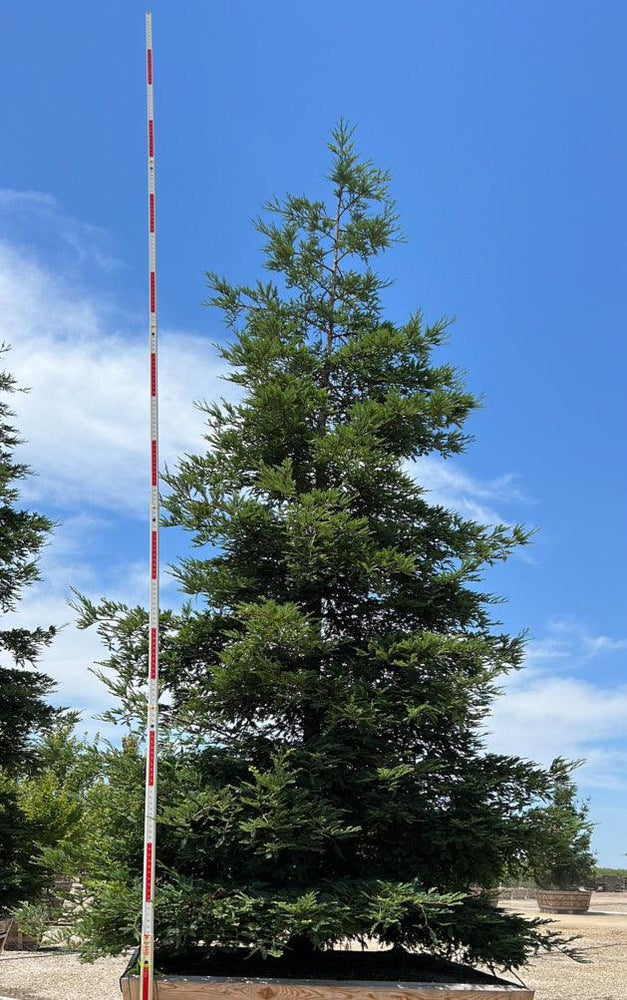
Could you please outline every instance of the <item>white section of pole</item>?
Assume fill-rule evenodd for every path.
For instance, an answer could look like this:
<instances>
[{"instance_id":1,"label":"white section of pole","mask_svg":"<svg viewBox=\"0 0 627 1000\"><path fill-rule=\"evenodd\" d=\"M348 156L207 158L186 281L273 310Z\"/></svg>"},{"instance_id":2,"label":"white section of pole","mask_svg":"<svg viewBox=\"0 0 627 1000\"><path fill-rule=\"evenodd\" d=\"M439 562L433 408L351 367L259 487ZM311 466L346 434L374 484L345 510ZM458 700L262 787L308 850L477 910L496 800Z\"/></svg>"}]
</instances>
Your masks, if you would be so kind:
<instances>
[{"instance_id":1,"label":"white section of pole","mask_svg":"<svg viewBox=\"0 0 627 1000\"><path fill-rule=\"evenodd\" d=\"M147 107L148 199L148 246L149 354L150 428L150 445L149 572L150 576L149 609L149 648L147 686L148 692L146 744L145 809L142 920L140 963L141 1000L154 1000L154 916L156 837L158 722L159 634L159 504L158 481L158 379L156 288L156 238L153 67L152 15L146 12L146 85Z\"/></svg>"}]
</instances>

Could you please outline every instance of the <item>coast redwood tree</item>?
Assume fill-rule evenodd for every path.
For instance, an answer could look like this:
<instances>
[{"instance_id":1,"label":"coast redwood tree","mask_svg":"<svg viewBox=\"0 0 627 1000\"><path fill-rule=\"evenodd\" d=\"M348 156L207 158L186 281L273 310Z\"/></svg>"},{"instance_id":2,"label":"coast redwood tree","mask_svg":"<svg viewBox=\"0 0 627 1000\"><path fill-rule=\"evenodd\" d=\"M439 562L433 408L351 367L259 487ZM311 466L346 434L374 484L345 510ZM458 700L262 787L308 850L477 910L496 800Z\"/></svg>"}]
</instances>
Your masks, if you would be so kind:
<instances>
[{"instance_id":1,"label":"coast redwood tree","mask_svg":"<svg viewBox=\"0 0 627 1000\"><path fill-rule=\"evenodd\" d=\"M400 235L385 172L357 156L349 129L340 123L330 141L331 164L324 197L290 196L272 203L257 226L264 239L266 278L245 288L210 273L211 303L223 312L229 337L220 349L238 400L206 403L206 440L166 475L168 523L189 530L195 551L173 569L190 605L165 615L163 647L164 725L156 937L163 952L191 955L200 947L247 946L262 954L302 957L347 938L363 938L512 967L521 965L543 936L537 922L495 909L477 888L495 886L503 870L524 862L535 835L528 808L550 797L560 765L549 772L516 757L487 753L481 734L499 678L522 663L522 639L502 633L492 617L495 598L481 588L482 573L527 540L522 528L478 524L433 502L420 484L420 457L457 455L465 448L464 421L478 404L452 365L433 358L447 331L446 319L427 324L419 311L400 323L384 314L378 258ZM140 892L143 773L138 745L129 740L108 758L114 780L99 790L91 874L94 905L84 920L91 954L136 942ZM142 690L146 669L146 612L105 601L98 606L82 601L82 624L97 623L109 647L109 686L121 698L118 720L143 722Z\"/></svg>"}]
</instances>

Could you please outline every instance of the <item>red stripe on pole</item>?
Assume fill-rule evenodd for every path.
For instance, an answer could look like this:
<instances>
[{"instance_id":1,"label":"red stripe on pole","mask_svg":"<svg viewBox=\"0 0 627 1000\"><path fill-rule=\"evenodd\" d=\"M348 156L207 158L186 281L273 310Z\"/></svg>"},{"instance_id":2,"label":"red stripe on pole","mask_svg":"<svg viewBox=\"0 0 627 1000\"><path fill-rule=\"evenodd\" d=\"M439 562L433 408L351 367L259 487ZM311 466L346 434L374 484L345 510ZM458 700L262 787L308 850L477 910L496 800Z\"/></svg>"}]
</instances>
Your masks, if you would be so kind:
<instances>
[{"instance_id":1,"label":"red stripe on pole","mask_svg":"<svg viewBox=\"0 0 627 1000\"><path fill-rule=\"evenodd\" d=\"M145 882L145 901L150 902L152 898L152 860L153 846L151 842L146 843L146 859Z\"/></svg>"},{"instance_id":2,"label":"red stripe on pole","mask_svg":"<svg viewBox=\"0 0 627 1000\"><path fill-rule=\"evenodd\" d=\"M150 233L155 233L155 197L153 193L150 193L149 198L149 225Z\"/></svg>"},{"instance_id":3,"label":"red stripe on pole","mask_svg":"<svg viewBox=\"0 0 627 1000\"><path fill-rule=\"evenodd\" d=\"M151 374L151 395L156 397L157 383L157 363L156 354L152 351L150 360Z\"/></svg>"},{"instance_id":4,"label":"red stripe on pole","mask_svg":"<svg viewBox=\"0 0 627 1000\"><path fill-rule=\"evenodd\" d=\"M147 53L147 80L148 84L152 84L153 80L152 61L152 50L148 48Z\"/></svg>"},{"instance_id":5,"label":"red stripe on pole","mask_svg":"<svg viewBox=\"0 0 627 1000\"><path fill-rule=\"evenodd\" d=\"M154 680L156 677L157 641L156 628L151 628L150 633L150 679Z\"/></svg>"},{"instance_id":6,"label":"red stripe on pole","mask_svg":"<svg viewBox=\"0 0 627 1000\"><path fill-rule=\"evenodd\" d=\"M154 786L155 776L155 733L152 729L149 735L148 764L148 783L150 787Z\"/></svg>"},{"instance_id":7,"label":"red stripe on pole","mask_svg":"<svg viewBox=\"0 0 627 1000\"><path fill-rule=\"evenodd\" d=\"M151 578L157 580L157 533L155 529L151 533Z\"/></svg>"},{"instance_id":8,"label":"red stripe on pole","mask_svg":"<svg viewBox=\"0 0 627 1000\"><path fill-rule=\"evenodd\" d=\"M150 311L153 315L156 310L156 279L155 272L151 270L150 275Z\"/></svg>"},{"instance_id":9,"label":"red stripe on pole","mask_svg":"<svg viewBox=\"0 0 627 1000\"><path fill-rule=\"evenodd\" d=\"M148 966L144 966L142 973L142 1000L149 1000L150 994L150 978Z\"/></svg>"},{"instance_id":10,"label":"red stripe on pole","mask_svg":"<svg viewBox=\"0 0 627 1000\"><path fill-rule=\"evenodd\" d=\"M148 123L148 135L149 155L150 159L154 157L154 123L151 118Z\"/></svg>"},{"instance_id":11,"label":"red stripe on pole","mask_svg":"<svg viewBox=\"0 0 627 1000\"><path fill-rule=\"evenodd\" d=\"M151 443L151 465L152 485L157 487L157 466L158 462L157 457L157 442L153 439Z\"/></svg>"}]
</instances>

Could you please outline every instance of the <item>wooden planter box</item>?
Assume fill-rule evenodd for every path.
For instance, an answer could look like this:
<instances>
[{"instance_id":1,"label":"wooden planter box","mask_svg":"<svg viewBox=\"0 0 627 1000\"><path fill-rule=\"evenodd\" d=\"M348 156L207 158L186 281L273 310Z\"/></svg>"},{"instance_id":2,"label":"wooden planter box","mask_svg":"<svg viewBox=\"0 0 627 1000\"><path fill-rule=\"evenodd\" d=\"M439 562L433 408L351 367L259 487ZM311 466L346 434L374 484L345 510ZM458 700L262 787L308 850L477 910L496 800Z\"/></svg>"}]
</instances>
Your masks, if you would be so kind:
<instances>
[{"instance_id":1,"label":"wooden planter box","mask_svg":"<svg viewBox=\"0 0 627 1000\"><path fill-rule=\"evenodd\" d=\"M10 932L14 922L12 917L0 919L0 954L2 953L5 947L6 941Z\"/></svg>"},{"instance_id":2,"label":"wooden planter box","mask_svg":"<svg viewBox=\"0 0 627 1000\"><path fill-rule=\"evenodd\" d=\"M4 946L6 951L26 951L37 950L39 946L37 941L21 930L16 920L11 920Z\"/></svg>"},{"instance_id":3,"label":"wooden planter box","mask_svg":"<svg viewBox=\"0 0 627 1000\"><path fill-rule=\"evenodd\" d=\"M591 896L591 891L573 890L537 890L536 898L540 911L552 913L582 914L588 912Z\"/></svg>"},{"instance_id":4,"label":"wooden planter box","mask_svg":"<svg viewBox=\"0 0 627 1000\"><path fill-rule=\"evenodd\" d=\"M490 983L463 983L429 982L411 983L279 979L231 979L220 977L168 976L155 978L155 1000L463 1000L534 1000L534 991L495 979ZM139 976L123 976L121 983L124 1000L141 1000Z\"/></svg>"}]
</instances>

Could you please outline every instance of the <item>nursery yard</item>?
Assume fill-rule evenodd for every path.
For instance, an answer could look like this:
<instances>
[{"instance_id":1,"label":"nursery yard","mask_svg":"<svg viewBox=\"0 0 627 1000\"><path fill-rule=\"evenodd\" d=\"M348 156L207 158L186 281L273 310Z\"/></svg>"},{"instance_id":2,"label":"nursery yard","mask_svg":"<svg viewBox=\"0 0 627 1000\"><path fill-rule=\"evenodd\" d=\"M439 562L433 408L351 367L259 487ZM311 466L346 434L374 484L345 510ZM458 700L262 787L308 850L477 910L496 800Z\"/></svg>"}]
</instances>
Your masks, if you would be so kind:
<instances>
[{"instance_id":1,"label":"nursery yard","mask_svg":"<svg viewBox=\"0 0 627 1000\"><path fill-rule=\"evenodd\" d=\"M627 893L593 893L590 914L583 916L561 915L555 918L561 928L569 934L582 935L579 944L590 964L579 965L561 956L545 956L534 961L524 977L527 984L536 990L536 1000L623 1000L627 995ZM81 965L75 956L53 951L36 952L8 952L0 957L0 1000L120 1000L118 980L124 964L120 958L98 960L94 965ZM532 915L538 912L533 900L506 900L499 905Z\"/></svg>"},{"instance_id":2,"label":"nursery yard","mask_svg":"<svg viewBox=\"0 0 627 1000\"><path fill-rule=\"evenodd\" d=\"M581 936L578 946L588 960L588 964L577 964L565 957L557 955L542 956L531 963L523 978L528 986L536 990L536 1000L623 1000L627 995L627 892L621 893L593 893L589 913L585 915L557 915L553 918L565 933ZM532 916L538 914L534 900L502 901L501 906Z\"/></svg>"}]
</instances>

